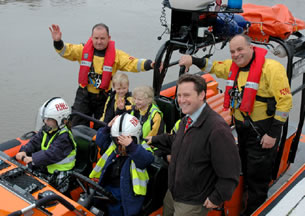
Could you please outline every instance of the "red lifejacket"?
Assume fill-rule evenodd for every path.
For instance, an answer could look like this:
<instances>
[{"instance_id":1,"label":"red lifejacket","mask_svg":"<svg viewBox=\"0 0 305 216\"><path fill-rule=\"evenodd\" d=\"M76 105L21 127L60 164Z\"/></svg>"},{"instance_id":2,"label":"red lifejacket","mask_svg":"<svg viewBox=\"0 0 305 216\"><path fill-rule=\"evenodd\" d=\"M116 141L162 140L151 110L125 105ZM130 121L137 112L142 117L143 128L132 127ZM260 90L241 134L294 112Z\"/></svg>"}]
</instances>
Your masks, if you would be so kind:
<instances>
[{"instance_id":1,"label":"red lifejacket","mask_svg":"<svg viewBox=\"0 0 305 216\"><path fill-rule=\"evenodd\" d=\"M262 68L265 61L265 55L267 54L267 50L258 47L254 47L255 57L252 63L251 64L246 84L244 89L243 96L241 103L241 106L239 107L240 111L245 112L249 115L252 113L257 91L259 86L259 83L262 71ZM232 62L229 75L227 81L224 99L224 109L226 109L230 108L230 99L229 90L233 88L234 82L239 70L239 67L235 64L237 63Z\"/></svg>"},{"instance_id":2,"label":"red lifejacket","mask_svg":"<svg viewBox=\"0 0 305 216\"><path fill-rule=\"evenodd\" d=\"M79 75L78 81L80 85L84 87L88 85L88 74L90 70L93 60L94 53L94 49L93 44L91 36L85 45L84 45L81 62L80 66ZM109 86L112 76L112 67L114 63L115 59L115 42L113 41L109 41L108 46L106 50L103 67L102 70L102 79L99 88L108 90Z\"/></svg>"}]
</instances>

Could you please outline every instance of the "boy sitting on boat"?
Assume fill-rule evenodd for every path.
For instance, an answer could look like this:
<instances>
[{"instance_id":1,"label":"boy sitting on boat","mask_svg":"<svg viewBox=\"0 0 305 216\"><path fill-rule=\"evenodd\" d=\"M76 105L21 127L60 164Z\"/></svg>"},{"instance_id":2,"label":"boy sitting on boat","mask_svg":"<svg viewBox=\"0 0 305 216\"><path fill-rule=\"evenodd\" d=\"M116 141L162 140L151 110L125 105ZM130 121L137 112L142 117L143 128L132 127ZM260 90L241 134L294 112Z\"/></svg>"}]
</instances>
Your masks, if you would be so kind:
<instances>
[{"instance_id":1,"label":"boy sitting on boat","mask_svg":"<svg viewBox=\"0 0 305 216\"><path fill-rule=\"evenodd\" d=\"M75 142L71 131L70 122L68 119L70 114L70 109L67 103L61 97L54 97L44 103L40 110L41 123L43 123L43 125L37 134L25 145L21 147L20 151L16 155L16 159L25 163L32 168L38 168L48 174L51 179L52 174L57 174L54 187L61 185L57 189L64 193L67 190L69 183L66 177L71 169L75 166L76 148L76 142Z\"/></svg>"},{"instance_id":2,"label":"boy sitting on boat","mask_svg":"<svg viewBox=\"0 0 305 216\"><path fill-rule=\"evenodd\" d=\"M114 90L108 97L106 102L105 105L103 114L100 120L106 123L108 123L117 115L119 115L123 113L125 109L125 106L132 105L132 99L131 94L129 91L129 82L128 77L126 74L122 73L117 73L113 76L112 83L112 87Z\"/></svg>"}]
</instances>

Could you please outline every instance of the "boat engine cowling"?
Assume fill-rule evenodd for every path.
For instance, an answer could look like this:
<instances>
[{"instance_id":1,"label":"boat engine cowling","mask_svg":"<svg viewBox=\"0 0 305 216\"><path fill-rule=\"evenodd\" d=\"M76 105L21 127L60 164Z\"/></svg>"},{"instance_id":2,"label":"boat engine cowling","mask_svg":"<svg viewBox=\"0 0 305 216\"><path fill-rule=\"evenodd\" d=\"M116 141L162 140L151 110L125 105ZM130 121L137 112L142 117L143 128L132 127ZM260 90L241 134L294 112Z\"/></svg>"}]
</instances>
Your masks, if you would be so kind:
<instances>
[{"instance_id":1,"label":"boat engine cowling","mask_svg":"<svg viewBox=\"0 0 305 216\"><path fill-rule=\"evenodd\" d=\"M205 9L214 2L216 1L214 0L176 0L164 0L163 3L166 6L173 9L185 10L196 11L203 10Z\"/></svg>"}]
</instances>

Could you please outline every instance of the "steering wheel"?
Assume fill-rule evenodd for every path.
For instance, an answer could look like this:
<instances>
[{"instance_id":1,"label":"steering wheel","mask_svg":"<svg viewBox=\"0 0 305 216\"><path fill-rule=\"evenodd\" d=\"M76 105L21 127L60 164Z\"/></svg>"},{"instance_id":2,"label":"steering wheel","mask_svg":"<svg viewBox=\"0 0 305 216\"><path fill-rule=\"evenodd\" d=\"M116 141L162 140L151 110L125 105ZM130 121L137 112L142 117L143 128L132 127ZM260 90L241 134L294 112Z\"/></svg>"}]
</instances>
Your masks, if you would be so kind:
<instances>
[{"instance_id":1,"label":"steering wheel","mask_svg":"<svg viewBox=\"0 0 305 216\"><path fill-rule=\"evenodd\" d=\"M118 201L117 200L113 195L112 193L107 191L101 186L89 178L77 172L73 171L72 170L71 176L73 179L74 177L76 181L83 190L85 193L85 197L89 200L85 203L89 205L93 197L94 198L98 199L111 203L115 203Z\"/></svg>"}]
</instances>

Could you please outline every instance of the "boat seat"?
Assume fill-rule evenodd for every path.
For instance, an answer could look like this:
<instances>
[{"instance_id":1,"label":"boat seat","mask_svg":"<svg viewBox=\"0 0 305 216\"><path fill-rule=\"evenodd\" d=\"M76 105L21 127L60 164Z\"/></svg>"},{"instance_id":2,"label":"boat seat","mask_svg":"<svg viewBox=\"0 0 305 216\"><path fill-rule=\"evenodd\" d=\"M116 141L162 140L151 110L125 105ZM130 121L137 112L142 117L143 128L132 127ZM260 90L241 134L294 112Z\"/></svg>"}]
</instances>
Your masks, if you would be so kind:
<instances>
[{"instance_id":1,"label":"boat seat","mask_svg":"<svg viewBox=\"0 0 305 216\"><path fill-rule=\"evenodd\" d=\"M74 170L86 176L90 175L89 174L92 170L92 165L97 159L97 151L98 153L97 147L95 143L92 139L96 134L96 130L84 125L77 125L72 128L72 133L77 144L76 164L75 165Z\"/></svg>"},{"instance_id":2,"label":"boat seat","mask_svg":"<svg viewBox=\"0 0 305 216\"><path fill-rule=\"evenodd\" d=\"M155 100L158 106L163 113L163 119L165 123L167 132L170 132L176 122L179 118L180 117L180 113L178 110L174 99L165 96L159 95L161 96L155 97Z\"/></svg>"},{"instance_id":3,"label":"boat seat","mask_svg":"<svg viewBox=\"0 0 305 216\"><path fill-rule=\"evenodd\" d=\"M141 211L138 216L147 216L151 214L153 212L159 209L163 204L163 200L167 190L168 186L168 164L161 157L155 156L155 160L154 161L147 169L149 176L149 181L147 187L147 192L143 206Z\"/></svg>"}]
</instances>

